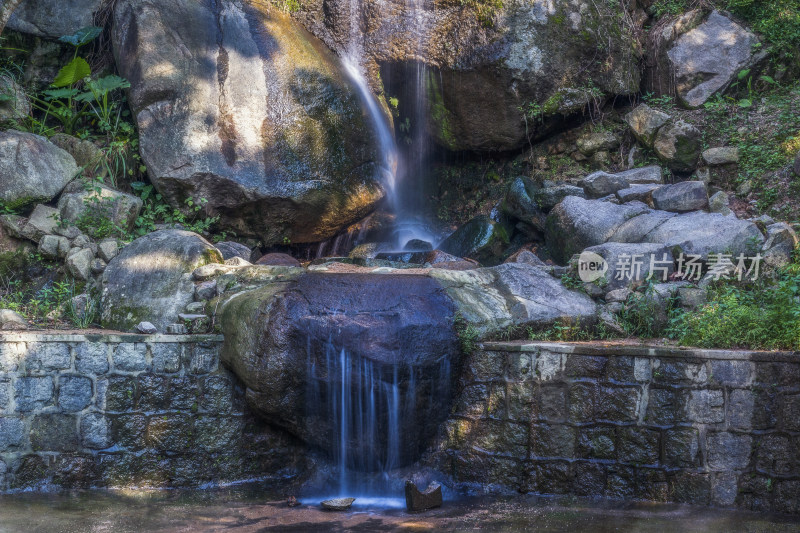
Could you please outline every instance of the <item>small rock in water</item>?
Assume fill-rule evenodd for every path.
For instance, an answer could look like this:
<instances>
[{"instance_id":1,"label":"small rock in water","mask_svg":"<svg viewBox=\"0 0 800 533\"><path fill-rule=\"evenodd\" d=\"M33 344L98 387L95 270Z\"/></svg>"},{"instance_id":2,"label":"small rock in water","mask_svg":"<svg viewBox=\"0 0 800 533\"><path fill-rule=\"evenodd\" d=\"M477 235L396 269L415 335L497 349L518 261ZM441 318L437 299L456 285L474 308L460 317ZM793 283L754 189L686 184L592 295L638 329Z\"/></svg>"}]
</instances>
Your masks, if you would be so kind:
<instances>
[{"instance_id":1,"label":"small rock in water","mask_svg":"<svg viewBox=\"0 0 800 533\"><path fill-rule=\"evenodd\" d=\"M140 333L150 335L157 333L157 328L150 322L143 321L138 324L135 329Z\"/></svg>"},{"instance_id":2,"label":"small rock in water","mask_svg":"<svg viewBox=\"0 0 800 533\"><path fill-rule=\"evenodd\" d=\"M405 484L405 494L407 509L409 511L422 511L435 508L442 506L443 501L441 484L433 481L424 491L420 491L412 480L407 480Z\"/></svg>"},{"instance_id":3,"label":"small rock in water","mask_svg":"<svg viewBox=\"0 0 800 533\"><path fill-rule=\"evenodd\" d=\"M424 252L427 251L432 251L433 247L431 243L427 241L419 239L412 239L405 244L404 251L411 251L415 252L420 251Z\"/></svg>"},{"instance_id":4,"label":"small rock in water","mask_svg":"<svg viewBox=\"0 0 800 533\"><path fill-rule=\"evenodd\" d=\"M325 510L338 511L345 511L349 509L352 505L356 498L347 497L349 498L339 498L328 500L322 501L321 505Z\"/></svg>"},{"instance_id":5,"label":"small rock in water","mask_svg":"<svg viewBox=\"0 0 800 533\"><path fill-rule=\"evenodd\" d=\"M295 496L290 496L287 501L288 508L289 507L296 507L300 505L300 503Z\"/></svg>"}]
</instances>

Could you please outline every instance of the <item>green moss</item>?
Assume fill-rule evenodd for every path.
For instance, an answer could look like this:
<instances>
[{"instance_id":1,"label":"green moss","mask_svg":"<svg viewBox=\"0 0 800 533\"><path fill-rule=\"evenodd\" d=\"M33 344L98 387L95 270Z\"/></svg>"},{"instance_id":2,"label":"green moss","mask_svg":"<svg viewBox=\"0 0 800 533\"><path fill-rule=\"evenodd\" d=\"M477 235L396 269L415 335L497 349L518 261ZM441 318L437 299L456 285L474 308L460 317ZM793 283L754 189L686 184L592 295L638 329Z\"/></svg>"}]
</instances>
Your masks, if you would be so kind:
<instances>
[{"instance_id":1,"label":"green moss","mask_svg":"<svg viewBox=\"0 0 800 533\"><path fill-rule=\"evenodd\" d=\"M455 151L459 149L457 138L454 132L451 124L452 120L452 115L445 105L443 99L443 92L438 80L434 72L428 71L426 82L426 89L430 110L430 116L438 128L437 135L440 141L449 149Z\"/></svg>"}]
</instances>

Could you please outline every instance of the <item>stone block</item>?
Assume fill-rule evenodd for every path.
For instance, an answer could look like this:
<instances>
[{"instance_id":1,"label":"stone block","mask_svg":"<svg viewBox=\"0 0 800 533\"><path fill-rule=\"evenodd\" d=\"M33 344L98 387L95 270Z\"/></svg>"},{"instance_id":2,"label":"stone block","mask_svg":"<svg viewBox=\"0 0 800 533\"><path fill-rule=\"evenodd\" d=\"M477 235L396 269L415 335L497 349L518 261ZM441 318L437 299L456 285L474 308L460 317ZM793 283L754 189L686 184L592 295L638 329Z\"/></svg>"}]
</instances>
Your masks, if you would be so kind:
<instances>
[{"instance_id":1,"label":"stone block","mask_svg":"<svg viewBox=\"0 0 800 533\"><path fill-rule=\"evenodd\" d=\"M606 474L604 465L590 462L577 462L573 464L573 470L575 473L575 478L573 484L573 489L576 495L594 497L604 492L606 484Z\"/></svg>"},{"instance_id":2,"label":"stone block","mask_svg":"<svg viewBox=\"0 0 800 533\"><path fill-rule=\"evenodd\" d=\"M147 429L147 419L144 415L138 414L125 414L120 416L111 417L111 436L112 442L116 445L131 451L135 451L143 449L146 445Z\"/></svg>"},{"instance_id":3,"label":"stone block","mask_svg":"<svg viewBox=\"0 0 800 533\"><path fill-rule=\"evenodd\" d=\"M800 381L800 364L795 363L773 362L765 362L756 364L755 381L760 384L773 387L784 386L793 386Z\"/></svg>"},{"instance_id":4,"label":"stone block","mask_svg":"<svg viewBox=\"0 0 800 533\"><path fill-rule=\"evenodd\" d=\"M205 374L214 372L217 369L219 357L219 347L216 345L208 346L204 346L200 344L194 344L191 349L189 369L190 373L195 374Z\"/></svg>"},{"instance_id":5,"label":"stone block","mask_svg":"<svg viewBox=\"0 0 800 533\"><path fill-rule=\"evenodd\" d=\"M541 352L537 358L536 363L536 370L537 374L541 380L549 380L554 378L562 371L562 353Z\"/></svg>"},{"instance_id":6,"label":"stone block","mask_svg":"<svg viewBox=\"0 0 800 533\"><path fill-rule=\"evenodd\" d=\"M796 451L789 436L781 434L768 434L758 437L758 444L756 448L755 464L755 468L770 475L791 475L797 465Z\"/></svg>"},{"instance_id":7,"label":"stone block","mask_svg":"<svg viewBox=\"0 0 800 533\"><path fill-rule=\"evenodd\" d=\"M505 362L506 356L505 352L483 351L475 351L469 358L468 369L472 379L476 381L488 381L499 380L503 378L505 374Z\"/></svg>"},{"instance_id":8,"label":"stone block","mask_svg":"<svg viewBox=\"0 0 800 533\"><path fill-rule=\"evenodd\" d=\"M753 425L754 403L755 399L754 394L751 390L741 389L734 389L729 392L728 402L726 408L726 414L729 427L736 429L750 430Z\"/></svg>"},{"instance_id":9,"label":"stone block","mask_svg":"<svg viewBox=\"0 0 800 533\"><path fill-rule=\"evenodd\" d=\"M711 362L711 374L714 381L724 385L737 386L744 386L749 384L752 380L754 372L753 368L754 364L748 361L735 361L715 360Z\"/></svg>"},{"instance_id":10,"label":"stone block","mask_svg":"<svg viewBox=\"0 0 800 533\"><path fill-rule=\"evenodd\" d=\"M506 390L506 404L507 408L506 417L511 420L524 421L530 421L534 414L533 408L534 402L534 386L532 382L510 382L505 384ZM231 402L228 398L227 402Z\"/></svg>"},{"instance_id":11,"label":"stone block","mask_svg":"<svg viewBox=\"0 0 800 533\"><path fill-rule=\"evenodd\" d=\"M169 415L158 415L150 417L148 421L146 441L148 446L164 452L175 452L175 453L191 451L194 442L192 418L188 415L178 414L173 414Z\"/></svg>"},{"instance_id":12,"label":"stone block","mask_svg":"<svg viewBox=\"0 0 800 533\"><path fill-rule=\"evenodd\" d=\"M648 401L645 416L645 421L649 424L659 425L664 426L671 425L678 421L683 420L685 411L684 406L685 401L680 390L671 388L659 388L651 387L648 392Z\"/></svg>"},{"instance_id":13,"label":"stone block","mask_svg":"<svg viewBox=\"0 0 800 533\"><path fill-rule=\"evenodd\" d=\"M708 380L708 371L705 363L689 363L681 361L659 360L657 365L654 365L652 374L654 383L673 384L706 384Z\"/></svg>"},{"instance_id":14,"label":"stone block","mask_svg":"<svg viewBox=\"0 0 800 533\"><path fill-rule=\"evenodd\" d=\"M698 429L687 427L668 429L664 433L664 442L662 463L669 468L692 468L697 466L701 463L699 439Z\"/></svg>"},{"instance_id":15,"label":"stone block","mask_svg":"<svg viewBox=\"0 0 800 533\"><path fill-rule=\"evenodd\" d=\"M0 452L4 452L9 451L24 445L25 437L25 424L23 419L16 417L0 416Z\"/></svg>"},{"instance_id":16,"label":"stone block","mask_svg":"<svg viewBox=\"0 0 800 533\"><path fill-rule=\"evenodd\" d=\"M535 491L540 494L566 494L572 490L572 477L570 473L570 467L569 463L562 461L546 461L542 462L536 461L530 471L531 488L535 487Z\"/></svg>"},{"instance_id":17,"label":"stone block","mask_svg":"<svg viewBox=\"0 0 800 533\"><path fill-rule=\"evenodd\" d=\"M789 431L800 431L800 394L783 394L779 400L779 408L778 419L782 421L782 428Z\"/></svg>"},{"instance_id":18,"label":"stone block","mask_svg":"<svg viewBox=\"0 0 800 533\"><path fill-rule=\"evenodd\" d=\"M199 407L198 396L199 392L199 388L197 380L194 376L183 376L179 377L172 377L170 383L170 401L172 409L187 410L191 410L196 411Z\"/></svg>"},{"instance_id":19,"label":"stone block","mask_svg":"<svg viewBox=\"0 0 800 533\"><path fill-rule=\"evenodd\" d=\"M716 433L708 433L706 440L707 457L709 468L716 470L742 470L746 468L750 462L752 447L752 437L748 435L737 434L726 432L720 432Z\"/></svg>"},{"instance_id":20,"label":"stone block","mask_svg":"<svg viewBox=\"0 0 800 533\"><path fill-rule=\"evenodd\" d=\"M724 422L724 398L722 390L710 390L704 389L690 391L686 409L688 419L693 422L711 424Z\"/></svg>"},{"instance_id":21,"label":"stone block","mask_svg":"<svg viewBox=\"0 0 800 533\"><path fill-rule=\"evenodd\" d=\"M472 384L464 387L456 399L454 404L453 413L458 416L476 418L486 415L486 402L489 395L487 384Z\"/></svg>"},{"instance_id":22,"label":"stone block","mask_svg":"<svg viewBox=\"0 0 800 533\"><path fill-rule=\"evenodd\" d=\"M182 345L179 343L155 343L150 346L153 359L153 371L156 373L174 373L179 371L181 367L181 359Z\"/></svg>"},{"instance_id":23,"label":"stone block","mask_svg":"<svg viewBox=\"0 0 800 533\"><path fill-rule=\"evenodd\" d=\"M576 452L578 457L589 459L599 459L610 460L616 458L616 429L612 426L597 426L599 427L581 428L578 437Z\"/></svg>"},{"instance_id":24,"label":"stone block","mask_svg":"<svg viewBox=\"0 0 800 533\"><path fill-rule=\"evenodd\" d=\"M16 380L15 385L15 391L16 409L20 412L30 412L47 406L52 405L54 397L54 386L52 377L48 376L43 376L39 377L21 377Z\"/></svg>"},{"instance_id":25,"label":"stone block","mask_svg":"<svg viewBox=\"0 0 800 533\"><path fill-rule=\"evenodd\" d=\"M138 396L138 386L135 378L127 376L114 375L109 377L105 382L106 393L105 394L105 409L112 412L124 412L133 410L137 402Z\"/></svg>"},{"instance_id":26,"label":"stone block","mask_svg":"<svg viewBox=\"0 0 800 533\"><path fill-rule=\"evenodd\" d=\"M230 453L231 449L236 449L240 440L243 428L243 421L239 418L204 416L199 416L195 422L196 444L198 448L208 452L226 452Z\"/></svg>"},{"instance_id":27,"label":"stone block","mask_svg":"<svg viewBox=\"0 0 800 533\"><path fill-rule=\"evenodd\" d=\"M123 372L139 372L147 370L147 346L143 343L121 343L114 349L113 356L114 369Z\"/></svg>"},{"instance_id":28,"label":"stone block","mask_svg":"<svg viewBox=\"0 0 800 533\"><path fill-rule=\"evenodd\" d=\"M566 385L555 383L544 383L538 389L538 419L545 420L553 422L566 420L567 416L567 397L568 391Z\"/></svg>"},{"instance_id":29,"label":"stone block","mask_svg":"<svg viewBox=\"0 0 800 533\"><path fill-rule=\"evenodd\" d=\"M78 344L75 348L75 367L78 372L85 374L93 374L97 375L107 373L109 369L108 344L100 342L86 342Z\"/></svg>"},{"instance_id":30,"label":"stone block","mask_svg":"<svg viewBox=\"0 0 800 533\"><path fill-rule=\"evenodd\" d=\"M25 363L25 367L28 372L43 372L69 369L71 365L71 356L69 346L63 343L55 343L37 342L27 344L27 352L24 357Z\"/></svg>"},{"instance_id":31,"label":"stone block","mask_svg":"<svg viewBox=\"0 0 800 533\"><path fill-rule=\"evenodd\" d=\"M569 394L568 398L569 410L569 420L572 422L589 422L594 421L595 409L596 385L589 383L572 383L569 387Z\"/></svg>"},{"instance_id":32,"label":"stone block","mask_svg":"<svg viewBox=\"0 0 800 533\"><path fill-rule=\"evenodd\" d=\"M627 356L615 356L609 358L605 374L607 379L611 381L623 383L631 383L635 381L634 366L635 368L634 358Z\"/></svg>"},{"instance_id":33,"label":"stone block","mask_svg":"<svg viewBox=\"0 0 800 533\"><path fill-rule=\"evenodd\" d=\"M12 396L12 383L10 379L0 379L0 412L8 409Z\"/></svg>"},{"instance_id":34,"label":"stone block","mask_svg":"<svg viewBox=\"0 0 800 533\"><path fill-rule=\"evenodd\" d=\"M108 416L98 413L90 413L82 416L80 422L81 443L83 447L98 450L102 450L108 448L112 445L112 433L111 422Z\"/></svg>"},{"instance_id":35,"label":"stone block","mask_svg":"<svg viewBox=\"0 0 800 533\"><path fill-rule=\"evenodd\" d=\"M575 450L576 430L570 426L562 425L537 424L532 427L531 434L531 455L541 458L572 458Z\"/></svg>"},{"instance_id":36,"label":"stone block","mask_svg":"<svg viewBox=\"0 0 800 533\"><path fill-rule=\"evenodd\" d=\"M92 381L89 377L72 375L68 376L63 375L59 377L58 393L58 400L57 404L64 412L77 412L83 410L91 404L93 395L93 386Z\"/></svg>"},{"instance_id":37,"label":"stone block","mask_svg":"<svg viewBox=\"0 0 800 533\"><path fill-rule=\"evenodd\" d=\"M202 383L202 389L199 406L201 410L216 413L225 413L230 411L233 401L233 383L229 377L222 375L218 375L205 378Z\"/></svg>"},{"instance_id":38,"label":"stone block","mask_svg":"<svg viewBox=\"0 0 800 533\"><path fill-rule=\"evenodd\" d=\"M7 372L13 372L18 370L20 364L27 353L27 348L25 343L12 343L4 342L0 344L0 371Z\"/></svg>"},{"instance_id":39,"label":"stone block","mask_svg":"<svg viewBox=\"0 0 800 533\"><path fill-rule=\"evenodd\" d=\"M735 504L738 493L738 475L732 472L720 472L712 475L711 482L711 500L713 505L724 507L729 507Z\"/></svg>"},{"instance_id":40,"label":"stone block","mask_svg":"<svg viewBox=\"0 0 800 533\"><path fill-rule=\"evenodd\" d=\"M614 387L602 386L599 390L595 411L597 420L606 420L616 422L632 422L638 420L639 405L641 397L641 389L638 387L626 387L622 386Z\"/></svg>"},{"instance_id":41,"label":"stone block","mask_svg":"<svg viewBox=\"0 0 800 533\"><path fill-rule=\"evenodd\" d=\"M139 375L138 386L139 396L138 407L145 411L161 411L170 408L170 388L171 378L167 376L147 374Z\"/></svg>"},{"instance_id":42,"label":"stone block","mask_svg":"<svg viewBox=\"0 0 800 533\"><path fill-rule=\"evenodd\" d=\"M711 497L711 480L709 474L688 472L679 472L671 477L669 481L670 493L672 500L681 503L687 503L695 505L708 505Z\"/></svg>"},{"instance_id":43,"label":"stone block","mask_svg":"<svg viewBox=\"0 0 800 533\"><path fill-rule=\"evenodd\" d=\"M608 362L608 358L599 356L567 355L564 367L564 373L567 377L576 378L599 378L603 376L606 366Z\"/></svg>"},{"instance_id":44,"label":"stone block","mask_svg":"<svg viewBox=\"0 0 800 533\"><path fill-rule=\"evenodd\" d=\"M77 419L75 415L55 414L36 415L31 423L30 438L32 450L40 452L75 452L78 448L78 430Z\"/></svg>"},{"instance_id":45,"label":"stone block","mask_svg":"<svg viewBox=\"0 0 800 533\"><path fill-rule=\"evenodd\" d=\"M654 465L658 463L660 456L660 436L659 432L643 428L632 427L618 428L617 455L617 460L624 463L631 463L639 465Z\"/></svg>"},{"instance_id":46,"label":"stone block","mask_svg":"<svg viewBox=\"0 0 800 533\"><path fill-rule=\"evenodd\" d=\"M637 485L635 471L632 467L617 465L610 465L607 475L607 481L604 496L608 498L617 499L631 499L635 494Z\"/></svg>"}]
</instances>

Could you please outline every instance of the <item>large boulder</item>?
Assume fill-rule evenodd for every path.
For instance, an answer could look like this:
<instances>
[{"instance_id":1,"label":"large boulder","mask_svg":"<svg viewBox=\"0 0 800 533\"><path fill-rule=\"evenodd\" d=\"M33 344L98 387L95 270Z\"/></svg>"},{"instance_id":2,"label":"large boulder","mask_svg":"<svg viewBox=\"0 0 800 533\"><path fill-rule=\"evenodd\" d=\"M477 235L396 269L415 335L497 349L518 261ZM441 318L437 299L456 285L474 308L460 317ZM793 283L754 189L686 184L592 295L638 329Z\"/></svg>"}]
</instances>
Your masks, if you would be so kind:
<instances>
[{"instance_id":1,"label":"large boulder","mask_svg":"<svg viewBox=\"0 0 800 533\"><path fill-rule=\"evenodd\" d=\"M481 215L472 219L460 227L439 245L440 250L458 257L470 257L482 262L496 262L509 242L508 234L502 224L494 221L486 216Z\"/></svg>"},{"instance_id":2,"label":"large boulder","mask_svg":"<svg viewBox=\"0 0 800 533\"><path fill-rule=\"evenodd\" d=\"M110 261L102 276L102 323L105 328L130 331L140 322L149 321L164 333L168 325L175 323L187 304L193 301L195 290L192 274L198 267L211 263L224 263L219 251L198 234L181 230L161 230L135 240Z\"/></svg>"},{"instance_id":3,"label":"large boulder","mask_svg":"<svg viewBox=\"0 0 800 533\"><path fill-rule=\"evenodd\" d=\"M58 202L58 206L61 220L74 223L80 221L98 230L101 223L113 226L107 230L127 232L132 229L136 220L140 213L144 203L139 197L125 193L99 183L83 183L77 180L66 187Z\"/></svg>"},{"instance_id":4,"label":"large boulder","mask_svg":"<svg viewBox=\"0 0 800 533\"><path fill-rule=\"evenodd\" d=\"M679 37L667 52L671 69L670 74L674 77L677 94L681 103L690 108L700 107L714 94L724 90L736 79L739 72L752 65L754 58L754 46L759 42L756 36L718 11L713 11L703 23Z\"/></svg>"},{"instance_id":5,"label":"large boulder","mask_svg":"<svg viewBox=\"0 0 800 533\"><path fill-rule=\"evenodd\" d=\"M47 38L56 39L62 36L74 34L77 30L93 25L94 14L100 9L105 0L39 0L33 1L23 0L12 15L8 23L8 28L17 31Z\"/></svg>"},{"instance_id":6,"label":"large boulder","mask_svg":"<svg viewBox=\"0 0 800 533\"><path fill-rule=\"evenodd\" d=\"M419 86L425 88L428 128L440 145L452 150L501 151L517 149L526 144L528 135L539 136L562 122L561 116L579 112L592 102L602 101L609 95L628 94L638 92L640 76L634 24L630 24L629 12L618 2L577 2L573 0L550 0L545 2L413 2L390 0L373 9L361 8L355 15L349 2L321 0L303 1L294 16L332 48L344 54L354 43L352 33L352 21L357 19L366 32L363 45L366 55L381 67L381 78L393 88L405 85L420 72ZM525 119L521 108L537 116ZM420 62L431 68L416 69Z\"/></svg>"},{"instance_id":7,"label":"large boulder","mask_svg":"<svg viewBox=\"0 0 800 533\"><path fill-rule=\"evenodd\" d=\"M0 132L0 200L6 207L13 208L23 207L38 202L48 202L60 193L68 183L78 175L79 170L73 157L41 136L12 130Z\"/></svg>"},{"instance_id":8,"label":"large boulder","mask_svg":"<svg viewBox=\"0 0 800 533\"><path fill-rule=\"evenodd\" d=\"M240 280L262 279L261 287L220 297L217 318L225 337L222 359L245 383L247 402L267 420L340 458L343 432L350 467L366 470L408 464L416 459L449 411L450 389L460 370L462 347L505 331L510 327L542 327L561 319L593 325L596 307L585 294L567 290L558 280L533 265L518 263L468 271L415 270L411 273L384 268L372 274L369 269L349 266L346 272L308 272L298 268L257 266L222 271ZM351 415L342 417L342 404Z\"/></svg>"},{"instance_id":9,"label":"large boulder","mask_svg":"<svg viewBox=\"0 0 800 533\"><path fill-rule=\"evenodd\" d=\"M657 189L652 192L652 198L654 207L661 210L681 213L686 212L700 210L707 208L709 204L708 192L705 183L701 181L687 181L664 186Z\"/></svg>"},{"instance_id":10,"label":"large boulder","mask_svg":"<svg viewBox=\"0 0 800 533\"><path fill-rule=\"evenodd\" d=\"M142 155L152 182L163 196L175 206L184 207L187 198L206 199L205 214L220 216L219 225L241 236L258 237L266 245L278 242L316 242L328 238L371 212L388 186L388 163L379 151L372 123L357 90L334 55L296 23L266 2L252 3L227 0L212 3L177 0L150 1L122 0L115 5L113 44L121 75L131 80L130 101L139 129Z\"/></svg>"},{"instance_id":11,"label":"large boulder","mask_svg":"<svg viewBox=\"0 0 800 533\"><path fill-rule=\"evenodd\" d=\"M754 223L715 213L695 212L680 214L650 209L638 202L620 205L597 200L586 200L569 196L549 214L547 222L547 245L553 259L565 265L572 256L590 247L608 242L629 243L651 243L663 245L675 251L698 255L708 258L711 253L742 254L755 254L765 239Z\"/></svg>"},{"instance_id":12,"label":"large boulder","mask_svg":"<svg viewBox=\"0 0 800 533\"><path fill-rule=\"evenodd\" d=\"M630 286L640 286L651 279L655 282L667 282L669 276L674 272L673 255L670 249L661 244L649 243L623 243L610 242L588 248L584 251L597 254L606 261L608 268L604 275L606 282L603 288L607 292L626 288Z\"/></svg>"}]
</instances>

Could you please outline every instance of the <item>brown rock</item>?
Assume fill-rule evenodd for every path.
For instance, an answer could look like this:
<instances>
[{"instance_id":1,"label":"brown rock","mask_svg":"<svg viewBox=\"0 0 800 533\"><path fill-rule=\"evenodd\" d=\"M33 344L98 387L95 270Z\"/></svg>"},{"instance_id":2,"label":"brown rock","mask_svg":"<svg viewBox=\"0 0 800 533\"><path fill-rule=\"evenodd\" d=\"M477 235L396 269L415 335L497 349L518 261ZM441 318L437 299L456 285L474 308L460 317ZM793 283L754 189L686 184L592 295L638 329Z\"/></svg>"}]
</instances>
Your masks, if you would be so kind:
<instances>
[{"instance_id":1,"label":"brown rock","mask_svg":"<svg viewBox=\"0 0 800 533\"><path fill-rule=\"evenodd\" d=\"M407 480L405 484L405 494L407 510L412 512L417 511L421 511L441 507L443 502L442 491L441 485L436 482L432 482L424 491L420 491L412 480Z\"/></svg>"}]
</instances>

